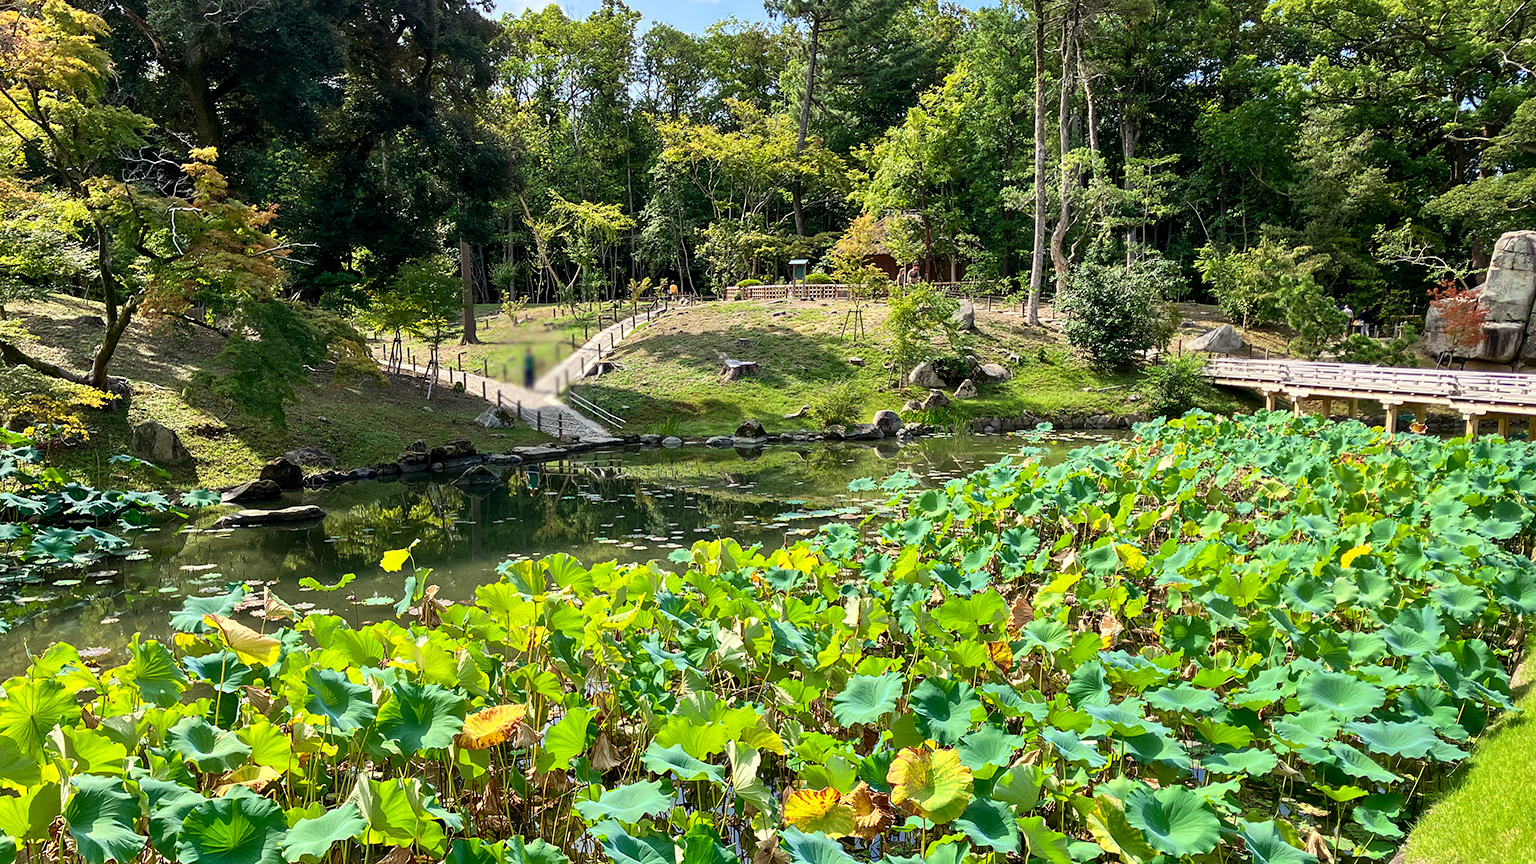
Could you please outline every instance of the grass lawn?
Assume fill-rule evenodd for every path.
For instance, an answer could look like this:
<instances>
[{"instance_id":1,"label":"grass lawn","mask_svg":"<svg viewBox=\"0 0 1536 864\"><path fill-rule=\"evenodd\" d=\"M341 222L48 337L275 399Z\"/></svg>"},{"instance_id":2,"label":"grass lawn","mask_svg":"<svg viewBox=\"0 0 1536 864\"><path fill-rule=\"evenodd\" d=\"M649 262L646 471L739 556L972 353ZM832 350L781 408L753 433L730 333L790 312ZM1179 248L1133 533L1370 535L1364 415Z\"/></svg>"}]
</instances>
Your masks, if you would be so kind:
<instances>
[{"instance_id":1,"label":"grass lawn","mask_svg":"<svg viewBox=\"0 0 1536 864\"><path fill-rule=\"evenodd\" d=\"M841 332L851 304L844 302L737 302L710 303L676 308L627 337L610 356L622 367L575 386L575 392L628 421L624 431L695 435L728 433L745 418L758 418L770 429L817 426L819 417L790 421L781 418L805 406L820 407L834 386L845 384L853 390L855 422L866 422L877 409L899 410L907 400L924 398L926 390L895 384L897 371L884 368L892 346L884 327L885 306L864 306L865 336L845 339ZM1016 377L1000 384L982 385L980 398L957 402L926 420L948 422L980 416L1018 416L1024 413L1131 414L1139 409L1134 375L1098 373L1075 358L1056 330L1028 328L1016 312L977 310L978 332L966 338L980 360L1009 364ZM759 375L728 383L720 382L720 354L760 363ZM1019 365L1004 361L1010 352L1023 358ZM850 356L864 359L862 368L848 363Z\"/></svg>"},{"instance_id":2,"label":"grass lawn","mask_svg":"<svg viewBox=\"0 0 1536 864\"><path fill-rule=\"evenodd\" d=\"M192 325L138 322L120 345L111 372L132 380L135 393L128 412L81 411L90 434L87 444L58 452L57 463L98 484L124 479L140 485L219 487L254 478L265 461L299 446L317 447L335 456L342 467L369 465L395 457L418 437L434 444L465 437L487 452L549 439L526 428L489 431L473 421L487 406L482 400L437 388L429 404L418 381L395 377L382 389L367 381L333 383L328 369L317 370L312 384L298 388L298 402L288 405L286 428L244 414L193 381L195 373L210 362L221 346L223 337ZM13 315L37 341L27 347L35 355L74 369L86 369L89 353L100 340L100 304L64 298L55 301L19 306ZM197 464L174 470L170 482L137 470L128 478L108 458L128 451L133 426L152 419L176 430ZM3 400L12 404L38 392L66 395L68 390L29 372L11 370Z\"/></svg>"},{"instance_id":3,"label":"grass lawn","mask_svg":"<svg viewBox=\"0 0 1536 864\"><path fill-rule=\"evenodd\" d=\"M439 349L440 363L479 373L483 368L495 379L522 384L524 354L533 353L537 375L542 375L602 329L613 324L611 306L587 307L574 315L568 306L540 305L523 307L515 322L496 306L481 306L477 334L480 345L460 345L461 328L453 326ZM402 344L416 364L425 365L430 354L430 345L406 335ZM390 334L381 334L387 350ZM628 318L628 306L618 314ZM598 327L600 313L605 318Z\"/></svg>"},{"instance_id":4,"label":"grass lawn","mask_svg":"<svg viewBox=\"0 0 1536 864\"><path fill-rule=\"evenodd\" d=\"M1527 864L1536 860L1536 810L1528 796L1536 786L1536 723L1531 720L1536 708L1536 694L1531 687L1531 653L1529 647L1526 662L1514 678L1519 713L1508 712L1497 723L1496 729L1477 744L1470 759L1458 767L1459 786L1431 808L1409 835L1405 864Z\"/></svg>"}]
</instances>

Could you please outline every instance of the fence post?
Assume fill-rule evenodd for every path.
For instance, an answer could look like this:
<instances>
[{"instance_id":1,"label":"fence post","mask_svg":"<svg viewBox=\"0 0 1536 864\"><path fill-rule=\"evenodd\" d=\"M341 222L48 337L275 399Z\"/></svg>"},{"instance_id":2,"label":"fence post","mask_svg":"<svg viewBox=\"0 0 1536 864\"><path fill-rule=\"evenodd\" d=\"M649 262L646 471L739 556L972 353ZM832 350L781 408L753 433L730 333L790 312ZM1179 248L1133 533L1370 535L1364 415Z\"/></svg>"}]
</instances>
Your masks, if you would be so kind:
<instances>
[{"instance_id":1,"label":"fence post","mask_svg":"<svg viewBox=\"0 0 1536 864\"><path fill-rule=\"evenodd\" d=\"M482 387L482 397L483 399L487 398L487 382L483 379L481 383Z\"/></svg>"},{"instance_id":2,"label":"fence post","mask_svg":"<svg viewBox=\"0 0 1536 864\"><path fill-rule=\"evenodd\" d=\"M558 412L556 413L557 423L557 438L563 436L563 413Z\"/></svg>"}]
</instances>

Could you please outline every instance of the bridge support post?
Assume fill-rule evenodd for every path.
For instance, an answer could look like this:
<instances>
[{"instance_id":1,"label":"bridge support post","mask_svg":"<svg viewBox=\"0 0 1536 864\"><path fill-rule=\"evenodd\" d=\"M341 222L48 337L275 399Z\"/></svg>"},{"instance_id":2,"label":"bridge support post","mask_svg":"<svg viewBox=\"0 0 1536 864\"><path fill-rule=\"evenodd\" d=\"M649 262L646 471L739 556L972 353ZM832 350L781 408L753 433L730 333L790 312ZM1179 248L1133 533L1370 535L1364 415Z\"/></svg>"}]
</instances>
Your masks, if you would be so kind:
<instances>
[{"instance_id":1,"label":"bridge support post","mask_svg":"<svg viewBox=\"0 0 1536 864\"><path fill-rule=\"evenodd\" d=\"M1276 393L1273 391L1264 391L1265 407L1265 411L1274 411L1276 408ZM1533 418L1533 422L1536 422L1536 418Z\"/></svg>"},{"instance_id":2,"label":"bridge support post","mask_svg":"<svg viewBox=\"0 0 1536 864\"><path fill-rule=\"evenodd\" d=\"M1529 442L1536 442L1536 416L1528 417L1527 440Z\"/></svg>"},{"instance_id":3,"label":"bridge support post","mask_svg":"<svg viewBox=\"0 0 1536 864\"><path fill-rule=\"evenodd\" d=\"M1510 419L1508 415L1500 415L1497 419L1498 436L1508 441L1510 432Z\"/></svg>"},{"instance_id":4,"label":"bridge support post","mask_svg":"<svg viewBox=\"0 0 1536 864\"><path fill-rule=\"evenodd\" d=\"M1293 412L1293 416L1300 417L1304 415L1303 401L1305 397L1303 394L1293 393L1291 396Z\"/></svg>"},{"instance_id":5,"label":"bridge support post","mask_svg":"<svg viewBox=\"0 0 1536 864\"><path fill-rule=\"evenodd\" d=\"M1481 413L1463 413L1463 417L1465 422L1464 435L1468 440L1477 438L1480 422L1483 416Z\"/></svg>"},{"instance_id":6,"label":"bridge support post","mask_svg":"<svg viewBox=\"0 0 1536 864\"><path fill-rule=\"evenodd\" d=\"M1358 398L1350 398L1348 401L1348 415L1350 419L1356 419L1359 415L1359 402Z\"/></svg>"},{"instance_id":7,"label":"bridge support post","mask_svg":"<svg viewBox=\"0 0 1536 864\"><path fill-rule=\"evenodd\" d=\"M1391 401L1381 401L1385 412L1384 429L1387 434L1396 434L1399 417L1399 409L1403 403Z\"/></svg>"},{"instance_id":8,"label":"bridge support post","mask_svg":"<svg viewBox=\"0 0 1536 864\"><path fill-rule=\"evenodd\" d=\"M1325 420L1332 417L1333 410L1333 401L1332 397L1323 397L1321 400L1321 415Z\"/></svg>"}]
</instances>

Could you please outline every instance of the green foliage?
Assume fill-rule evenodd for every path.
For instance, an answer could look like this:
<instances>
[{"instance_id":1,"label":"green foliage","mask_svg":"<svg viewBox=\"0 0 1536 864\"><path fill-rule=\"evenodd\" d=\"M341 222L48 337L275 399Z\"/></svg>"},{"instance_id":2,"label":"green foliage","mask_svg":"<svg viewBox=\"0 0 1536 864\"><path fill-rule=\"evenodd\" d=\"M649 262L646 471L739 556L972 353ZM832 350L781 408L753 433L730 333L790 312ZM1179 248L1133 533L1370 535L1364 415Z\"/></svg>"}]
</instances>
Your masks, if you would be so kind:
<instances>
[{"instance_id":1,"label":"green foliage","mask_svg":"<svg viewBox=\"0 0 1536 864\"><path fill-rule=\"evenodd\" d=\"M816 392L811 399L811 416L819 426L844 425L860 422L860 412L866 393L860 382L854 379L847 379L830 384Z\"/></svg>"},{"instance_id":2,"label":"green foliage","mask_svg":"<svg viewBox=\"0 0 1536 864\"><path fill-rule=\"evenodd\" d=\"M1385 366L1413 367L1418 365L1417 347L1419 340L1418 329L1410 325L1403 328L1401 333L1389 339L1368 338L1357 333L1351 334L1333 348L1335 359L1341 362Z\"/></svg>"},{"instance_id":3,"label":"green foliage","mask_svg":"<svg viewBox=\"0 0 1536 864\"><path fill-rule=\"evenodd\" d=\"M837 284L838 280L830 274L822 272L811 272L806 275L805 280L806 284L817 285L824 285Z\"/></svg>"},{"instance_id":4,"label":"green foliage","mask_svg":"<svg viewBox=\"0 0 1536 864\"><path fill-rule=\"evenodd\" d=\"M1146 256L1129 265L1085 263L1073 271L1070 281L1057 300L1058 309L1070 316L1062 328L1072 345L1098 367L1111 369L1129 367L1147 351L1167 347L1174 331L1174 310L1164 299L1175 294L1181 280L1176 265L1158 256Z\"/></svg>"},{"instance_id":5,"label":"green foliage","mask_svg":"<svg viewBox=\"0 0 1536 864\"><path fill-rule=\"evenodd\" d=\"M1209 243L1200 249L1195 265L1223 311L1243 328L1280 323L1287 320L1288 310L1282 299L1283 294L1294 293L1294 286L1304 283L1315 284L1311 275L1328 263L1327 256L1314 255L1309 248L1288 245L1266 235L1256 246L1240 251L1228 249Z\"/></svg>"},{"instance_id":6,"label":"green foliage","mask_svg":"<svg viewBox=\"0 0 1536 864\"><path fill-rule=\"evenodd\" d=\"M898 290L893 289L884 326L893 341L892 359L898 374L902 374L916 364L930 358L934 350L934 335L944 335L946 349L953 350L961 343L961 335L951 316L959 306L959 301L946 295L931 283L919 282Z\"/></svg>"},{"instance_id":7,"label":"green foliage","mask_svg":"<svg viewBox=\"0 0 1536 864\"><path fill-rule=\"evenodd\" d=\"M1212 389L1204 374L1205 358L1197 352L1165 355L1158 363L1146 368L1141 388L1151 412L1166 416L1177 416L1201 404L1204 399L1212 394Z\"/></svg>"}]
</instances>

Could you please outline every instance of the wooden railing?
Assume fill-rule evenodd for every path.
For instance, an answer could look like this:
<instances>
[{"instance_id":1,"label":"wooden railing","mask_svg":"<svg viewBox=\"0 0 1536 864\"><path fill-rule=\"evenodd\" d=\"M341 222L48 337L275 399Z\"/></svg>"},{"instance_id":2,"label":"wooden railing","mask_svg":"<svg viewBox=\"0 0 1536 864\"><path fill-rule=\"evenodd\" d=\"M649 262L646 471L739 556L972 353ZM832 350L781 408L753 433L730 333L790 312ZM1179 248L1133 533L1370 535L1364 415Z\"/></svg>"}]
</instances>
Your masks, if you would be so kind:
<instances>
[{"instance_id":1,"label":"wooden railing","mask_svg":"<svg viewBox=\"0 0 1536 864\"><path fill-rule=\"evenodd\" d=\"M851 299L853 286L845 284L796 284L757 285L732 287L725 289L725 297L733 299L739 296L743 300L762 300L791 299L810 300Z\"/></svg>"}]
</instances>

